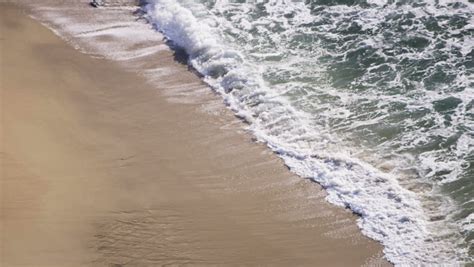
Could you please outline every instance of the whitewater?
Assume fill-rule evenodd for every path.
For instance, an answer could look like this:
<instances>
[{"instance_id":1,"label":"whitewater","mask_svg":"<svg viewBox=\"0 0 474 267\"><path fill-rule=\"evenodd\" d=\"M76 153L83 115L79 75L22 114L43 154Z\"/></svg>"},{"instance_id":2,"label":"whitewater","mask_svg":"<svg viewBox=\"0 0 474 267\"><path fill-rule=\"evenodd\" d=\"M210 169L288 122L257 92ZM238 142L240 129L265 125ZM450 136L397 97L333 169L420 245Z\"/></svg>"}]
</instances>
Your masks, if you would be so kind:
<instances>
[{"instance_id":1,"label":"whitewater","mask_svg":"<svg viewBox=\"0 0 474 267\"><path fill-rule=\"evenodd\" d=\"M300 176L314 180L326 189L328 202L348 208L360 216L358 224L364 234L383 243L385 256L396 265L413 264L462 264L472 262L472 231L474 218L472 214L474 137L473 42L473 4L463 1L279 1L248 1L148 0L143 8L149 22L169 39L174 49L184 49L189 56L189 63L203 76L203 80L222 96L229 107L248 124L249 131L281 157L289 168Z\"/></svg>"}]
</instances>

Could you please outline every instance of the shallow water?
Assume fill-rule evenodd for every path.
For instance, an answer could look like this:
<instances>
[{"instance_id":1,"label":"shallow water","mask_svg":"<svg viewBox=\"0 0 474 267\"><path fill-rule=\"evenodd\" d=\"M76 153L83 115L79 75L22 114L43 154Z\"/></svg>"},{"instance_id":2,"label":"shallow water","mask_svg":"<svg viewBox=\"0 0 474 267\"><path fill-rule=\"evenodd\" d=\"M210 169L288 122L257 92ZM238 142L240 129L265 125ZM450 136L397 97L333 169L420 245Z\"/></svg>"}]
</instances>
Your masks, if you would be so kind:
<instances>
[{"instance_id":1,"label":"shallow water","mask_svg":"<svg viewBox=\"0 0 474 267\"><path fill-rule=\"evenodd\" d=\"M223 96L230 107L248 123L251 131L284 159L286 164L297 174L314 179L327 189L329 202L348 207L360 215L359 225L365 234L384 243L387 258L395 263L464 263L473 261L474 157L474 5L466 1L397 1L369 0L261 1L149 0L145 9L151 22L176 45L186 50L190 57L189 62L204 76L204 80Z\"/></svg>"}]
</instances>

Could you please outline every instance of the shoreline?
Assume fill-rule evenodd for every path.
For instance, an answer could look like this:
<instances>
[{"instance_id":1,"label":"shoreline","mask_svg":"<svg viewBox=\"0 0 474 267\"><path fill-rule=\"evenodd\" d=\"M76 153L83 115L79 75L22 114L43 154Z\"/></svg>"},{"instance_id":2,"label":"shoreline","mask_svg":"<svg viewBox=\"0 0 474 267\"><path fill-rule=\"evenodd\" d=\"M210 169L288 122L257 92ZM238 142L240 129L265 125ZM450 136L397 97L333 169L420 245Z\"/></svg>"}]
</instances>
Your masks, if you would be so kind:
<instances>
[{"instance_id":1,"label":"shoreline","mask_svg":"<svg viewBox=\"0 0 474 267\"><path fill-rule=\"evenodd\" d=\"M2 261L7 266L27 265L44 266L116 265L179 264L237 264L308 265L316 263L326 265L389 265L381 256L382 246L362 235L354 222L357 217L349 212L324 201L325 194L319 186L290 173L279 158L261 144L253 143L248 133L242 133L242 125L195 75L173 59L172 52L168 50L157 57L164 66L172 65L173 72L162 86L204 88L209 91L194 103L179 103L179 95L166 96L166 91L158 90L136 74L123 70L113 62L88 56L75 50L37 22L10 6L3 5L2 10L2 42L4 53L2 72L3 117L2 124L2 219ZM221 103L206 114L201 107L210 103Z\"/></svg>"}]
</instances>

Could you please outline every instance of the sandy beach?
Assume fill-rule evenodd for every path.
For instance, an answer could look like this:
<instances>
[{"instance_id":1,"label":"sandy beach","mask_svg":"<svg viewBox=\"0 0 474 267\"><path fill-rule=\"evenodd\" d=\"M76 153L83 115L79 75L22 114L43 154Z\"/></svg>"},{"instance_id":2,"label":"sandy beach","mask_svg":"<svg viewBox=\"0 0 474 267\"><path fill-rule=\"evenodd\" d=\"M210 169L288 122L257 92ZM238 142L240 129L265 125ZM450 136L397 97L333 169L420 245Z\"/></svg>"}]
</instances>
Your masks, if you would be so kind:
<instances>
[{"instance_id":1,"label":"sandy beach","mask_svg":"<svg viewBox=\"0 0 474 267\"><path fill-rule=\"evenodd\" d=\"M0 3L1 39L1 117L1 266L133 266L196 265L332 266L390 265L382 258L382 246L362 235L356 224L357 217L347 210L328 204L319 185L291 174L281 160L263 145L253 142L251 136L242 130L242 123L223 107L218 115L201 112L201 105L173 103L138 75L123 69L113 62L88 56L76 50L39 23L27 16L29 9ZM167 54L160 59L162 64L177 65L181 72L174 76L174 87L184 82L200 84L200 79Z\"/></svg>"}]
</instances>

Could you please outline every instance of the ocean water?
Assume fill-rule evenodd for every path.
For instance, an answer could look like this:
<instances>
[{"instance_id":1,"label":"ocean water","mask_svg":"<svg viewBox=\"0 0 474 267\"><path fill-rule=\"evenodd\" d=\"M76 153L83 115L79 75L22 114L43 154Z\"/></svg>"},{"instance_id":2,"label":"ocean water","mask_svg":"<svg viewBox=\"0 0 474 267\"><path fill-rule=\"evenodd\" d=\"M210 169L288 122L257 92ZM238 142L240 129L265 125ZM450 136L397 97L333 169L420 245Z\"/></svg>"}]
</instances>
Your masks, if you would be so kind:
<instances>
[{"instance_id":1,"label":"ocean water","mask_svg":"<svg viewBox=\"0 0 474 267\"><path fill-rule=\"evenodd\" d=\"M203 75L203 80L221 95L230 108L247 123L250 131L282 158L291 170L322 185L327 190L329 202L348 208L359 215L358 224L364 234L383 243L386 258L396 264L465 264L474 262L474 5L472 1L430 0L256 0L146 0L143 8L149 22L169 39L174 47L185 50L189 56L189 64Z\"/></svg>"}]
</instances>

